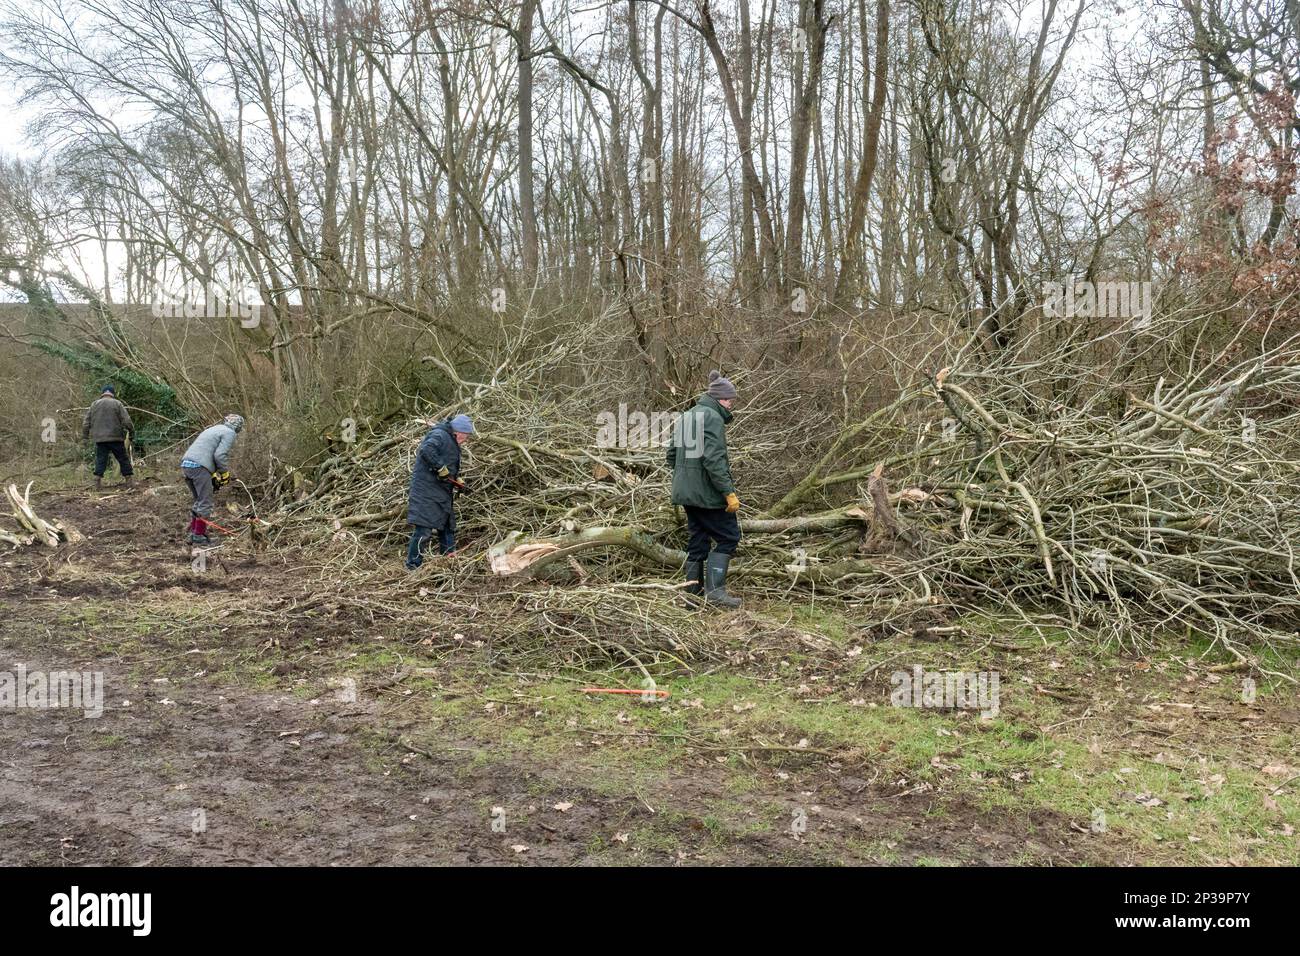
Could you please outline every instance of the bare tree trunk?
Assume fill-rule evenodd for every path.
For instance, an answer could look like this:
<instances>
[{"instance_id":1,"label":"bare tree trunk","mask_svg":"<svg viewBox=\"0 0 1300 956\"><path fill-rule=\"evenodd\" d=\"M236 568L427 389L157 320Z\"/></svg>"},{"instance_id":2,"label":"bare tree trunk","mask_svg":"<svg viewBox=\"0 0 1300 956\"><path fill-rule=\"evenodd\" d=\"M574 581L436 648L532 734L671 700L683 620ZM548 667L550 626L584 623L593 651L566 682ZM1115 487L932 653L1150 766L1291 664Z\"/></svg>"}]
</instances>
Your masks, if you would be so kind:
<instances>
[{"instance_id":1,"label":"bare tree trunk","mask_svg":"<svg viewBox=\"0 0 1300 956\"><path fill-rule=\"evenodd\" d=\"M530 284L536 280L539 261L539 235L534 200L533 141L533 83L532 42L533 22L539 0L523 0L516 39L519 55L518 100L518 154L519 162L518 179L523 269L525 279Z\"/></svg>"},{"instance_id":2,"label":"bare tree trunk","mask_svg":"<svg viewBox=\"0 0 1300 956\"><path fill-rule=\"evenodd\" d=\"M860 163L851 201L848 227L845 234L835 298L838 303L848 301L859 274L862 254L862 244L866 212L877 163L879 137L886 96L886 80L888 60L889 18L889 0L877 0L876 10L875 61L874 72L867 69L868 46L863 22L862 50L863 54L863 97L867 101L868 79L873 79L870 95L871 106L865 125Z\"/></svg>"},{"instance_id":3,"label":"bare tree trunk","mask_svg":"<svg viewBox=\"0 0 1300 956\"><path fill-rule=\"evenodd\" d=\"M826 37L835 17L824 18L824 0L800 0L800 22L801 36L808 55L808 77L803 81L803 51L798 52L796 77L802 84L793 123L790 164L790 193L786 233L785 277L787 286L802 285L805 281L803 246L804 223L807 212L806 185L809 145L814 113L817 107L825 53Z\"/></svg>"}]
</instances>

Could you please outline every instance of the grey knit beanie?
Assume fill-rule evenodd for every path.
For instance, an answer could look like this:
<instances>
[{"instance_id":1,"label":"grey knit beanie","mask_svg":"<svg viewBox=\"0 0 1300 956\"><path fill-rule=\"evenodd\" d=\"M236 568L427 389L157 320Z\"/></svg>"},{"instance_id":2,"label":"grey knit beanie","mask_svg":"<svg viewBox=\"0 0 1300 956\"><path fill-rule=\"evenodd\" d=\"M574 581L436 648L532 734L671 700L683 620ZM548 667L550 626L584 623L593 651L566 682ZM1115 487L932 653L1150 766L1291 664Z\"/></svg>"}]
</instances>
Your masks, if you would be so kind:
<instances>
[{"instance_id":1,"label":"grey knit beanie","mask_svg":"<svg viewBox=\"0 0 1300 956\"><path fill-rule=\"evenodd\" d=\"M719 370L711 370L709 374L709 385L706 394L715 399L737 399L737 391L730 380L722 376Z\"/></svg>"}]
</instances>

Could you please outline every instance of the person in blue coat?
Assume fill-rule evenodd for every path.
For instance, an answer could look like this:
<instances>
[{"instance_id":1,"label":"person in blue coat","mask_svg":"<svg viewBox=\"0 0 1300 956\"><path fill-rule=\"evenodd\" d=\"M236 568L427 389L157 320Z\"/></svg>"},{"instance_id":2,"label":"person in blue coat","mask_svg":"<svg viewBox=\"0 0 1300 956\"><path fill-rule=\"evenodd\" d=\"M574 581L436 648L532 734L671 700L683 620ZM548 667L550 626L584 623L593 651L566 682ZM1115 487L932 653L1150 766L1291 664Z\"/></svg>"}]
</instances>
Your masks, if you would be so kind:
<instances>
[{"instance_id":1,"label":"person in blue coat","mask_svg":"<svg viewBox=\"0 0 1300 956\"><path fill-rule=\"evenodd\" d=\"M461 447L475 431L469 415L459 414L433 426L419 446L411 476L407 521L414 527L408 545L406 568L412 571L422 565L424 552L429 548L434 532L438 532L440 553L449 554L455 550L455 520L452 492L465 489L459 478Z\"/></svg>"}]
</instances>

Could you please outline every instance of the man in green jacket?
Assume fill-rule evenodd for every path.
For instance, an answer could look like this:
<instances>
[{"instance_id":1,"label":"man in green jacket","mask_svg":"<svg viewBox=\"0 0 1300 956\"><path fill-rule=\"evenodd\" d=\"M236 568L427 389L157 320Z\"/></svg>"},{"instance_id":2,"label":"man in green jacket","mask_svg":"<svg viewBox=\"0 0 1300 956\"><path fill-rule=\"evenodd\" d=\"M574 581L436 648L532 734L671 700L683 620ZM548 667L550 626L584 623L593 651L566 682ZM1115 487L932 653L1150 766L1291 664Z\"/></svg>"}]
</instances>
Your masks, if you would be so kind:
<instances>
[{"instance_id":1,"label":"man in green jacket","mask_svg":"<svg viewBox=\"0 0 1300 956\"><path fill-rule=\"evenodd\" d=\"M685 509L689 534L686 568L687 593L703 595L708 603L734 608L740 606L740 600L728 593L725 586L728 566L742 535L737 517L740 505L730 471L725 434L725 426L733 417L731 409L738 395L733 384L716 370L710 372L708 389L674 426L671 444L666 453L666 460L673 472L672 503Z\"/></svg>"}]
</instances>

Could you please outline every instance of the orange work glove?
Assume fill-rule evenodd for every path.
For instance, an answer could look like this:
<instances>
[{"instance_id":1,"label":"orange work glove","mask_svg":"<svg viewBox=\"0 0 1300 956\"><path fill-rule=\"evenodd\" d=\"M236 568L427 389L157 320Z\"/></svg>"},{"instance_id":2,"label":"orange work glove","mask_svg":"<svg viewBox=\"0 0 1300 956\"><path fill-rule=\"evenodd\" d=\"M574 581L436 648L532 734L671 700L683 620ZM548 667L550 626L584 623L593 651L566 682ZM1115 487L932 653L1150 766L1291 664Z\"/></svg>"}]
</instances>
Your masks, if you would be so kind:
<instances>
[{"instance_id":1,"label":"orange work glove","mask_svg":"<svg viewBox=\"0 0 1300 956\"><path fill-rule=\"evenodd\" d=\"M740 507L740 502L737 495L734 492L726 495L726 507L725 509L727 513L735 513L739 511Z\"/></svg>"}]
</instances>

